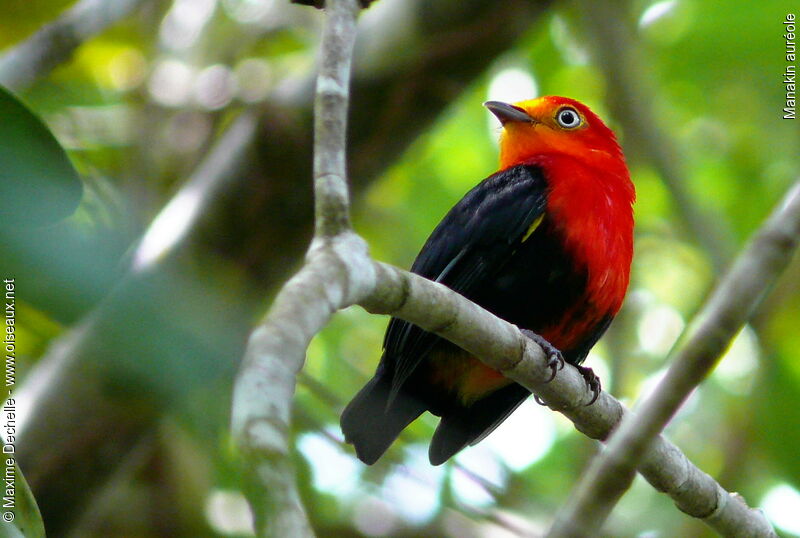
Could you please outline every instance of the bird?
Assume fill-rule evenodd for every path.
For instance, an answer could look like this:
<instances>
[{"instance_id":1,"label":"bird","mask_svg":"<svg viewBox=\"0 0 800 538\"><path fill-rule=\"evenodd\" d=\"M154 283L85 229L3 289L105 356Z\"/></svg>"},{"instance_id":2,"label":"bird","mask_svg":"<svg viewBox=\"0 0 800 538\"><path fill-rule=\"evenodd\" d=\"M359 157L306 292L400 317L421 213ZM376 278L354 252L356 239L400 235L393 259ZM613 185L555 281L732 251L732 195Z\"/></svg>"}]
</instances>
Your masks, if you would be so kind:
<instances>
[{"instance_id":1,"label":"bird","mask_svg":"<svg viewBox=\"0 0 800 538\"><path fill-rule=\"evenodd\" d=\"M566 361L579 369L593 394L592 404L600 392L600 381L590 368L580 365L621 308L629 283L633 244L635 190L620 146L612 130L586 105L569 97L545 96L514 103L488 101L483 105L500 121L499 170L477 184L455 204L433 231L413 263L410 271L446 286L503 319L518 326L526 336L535 340L548 356L553 375ZM466 447L482 441L532 393L449 341L398 318L390 319L383 342L383 352L374 375L343 410L340 422L346 443L354 445L356 456L368 466L376 462L406 427L426 411L441 418L428 447L430 464L440 465Z\"/></svg>"}]
</instances>

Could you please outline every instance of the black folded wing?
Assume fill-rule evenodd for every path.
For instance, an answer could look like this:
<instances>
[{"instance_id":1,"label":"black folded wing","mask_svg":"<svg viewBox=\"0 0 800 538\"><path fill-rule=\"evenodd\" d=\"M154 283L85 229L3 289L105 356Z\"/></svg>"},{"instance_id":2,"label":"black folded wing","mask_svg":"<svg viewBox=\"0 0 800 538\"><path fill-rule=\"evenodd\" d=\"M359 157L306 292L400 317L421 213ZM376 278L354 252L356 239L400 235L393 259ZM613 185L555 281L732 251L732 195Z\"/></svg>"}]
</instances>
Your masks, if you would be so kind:
<instances>
[{"instance_id":1,"label":"black folded wing","mask_svg":"<svg viewBox=\"0 0 800 538\"><path fill-rule=\"evenodd\" d=\"M539 167L520 165L496 173L484 180L465 195L450 211L432 233L412 266L411 271L447 286L468 298L472 299L509 259L522 242L532 233L543 217L546 203L546 183ZM390 401L405 381L440 338L400 319L394 318L390 321L384 340L383 367L391 371L392 387Z\"/></svg>"}]
</instances>

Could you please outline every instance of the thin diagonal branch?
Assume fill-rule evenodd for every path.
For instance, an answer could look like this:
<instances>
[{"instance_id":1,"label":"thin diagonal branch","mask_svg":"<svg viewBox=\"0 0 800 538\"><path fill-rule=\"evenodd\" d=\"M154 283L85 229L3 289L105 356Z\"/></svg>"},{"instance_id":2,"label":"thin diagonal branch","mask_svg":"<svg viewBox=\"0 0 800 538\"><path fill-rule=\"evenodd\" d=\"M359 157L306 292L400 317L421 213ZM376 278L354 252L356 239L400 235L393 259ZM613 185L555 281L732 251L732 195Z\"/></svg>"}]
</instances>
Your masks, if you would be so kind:
<instances>
[{"instance_id":1,"label":"thin diagonal branch","mask_svg":"<svg viewBox=\"0 0 800 538\"><path fill-rule=\"evenodd\" d=\"M37 79L45 76L56 67L70 58L77 47L89 38L99 33L114 23L123 18L148 0L81 0L57 19L40 30L0 58L0 83L13 90L20 90L30 85Z\"/></svg>"},{"instance_id":2,"label":"thin diagonal branch","mask_svg":"<svg viewBox=\"0 0 800 538\"><path fill-rule=\"evenodd\" d=\"M288 383L293 390L296 369L279 378L268 378L253 365L263 363L258 354L266 355L277 364L290 360L294 368L301 368L305 347L315 332L325 324L335 310L349 305L353 299L372 313L389 314L406 320L448 339L543 398L554 408L572 420L580 431L594 439L605 440L627 412L617 400L604 391L592 406L585 405L592 397L581 375L575 368L568 366L549 383L550 371L540 347L523 336L517 327L504 321L446 287L414 274L374 261L374 273L351 265L351 272L346 269L355 246L358 259L365 256L362 243L349 240L357 237L349 234L333 241L334 253L323 246L313 255L299 277L289 283L274 307L275 324L268 323L277 333L269 333L262 329L252 336L248 360L254 364L242 370L237 388L234 409L234 426L239 436L248 435L242 429L264 427L255 420L248 425L239 417L248 402L257 407L276 400L265 396ZM774 532L761 513L751 509L740 499L728 493L709 476L692 464L674 444L659 436L644 453L639 470L650 483L673 498L681 509L721 531L731 528L754 528L760 530L755 535L771 536ZM794 245L783 241L781 256L789 256ZM764 278L761 282L766 290L774 279ZM359 271L364 284L357 287ZM284 300L294 302L290 308L284 305ZM293 391L289 390L283 398L290 398ZM253 398L261 398L257 404L249 401ZM278 446L285 447L287 440L283 439ZM288 410L288 399L282 408ZM324 254L328 259L315 258Z\"/></svg>"},{"instance_id":3,"label":"thin diagonal branch","mask_svg":"<svg viewBox=\"0 0 800 538\"><path fill-rule=\"evenodd\" d=\"M378 263L376 291L361 304L370 312L391 314L416 324L453 342L546 400L551 408L559 411L575 423L577 429L593 439L605 440L627 412L621 403L604 391L592 406L584 406L592 398L581 375L571 365L561 371L551 383L546 382L550 373L540 348L522 335L516 327L498 318L445 287L396 268ZM650 447L643 451L638 470L658 490L668 494L683 511L700 519L721 532L731 528L755 528L754 536L771 536L775 533L762 514L749 508L743 500L727 492L714 480L691 463L679 448L659 435ZM779 256L791 256L794 244L784 242L772 244ZM776 275L762 279L763 289L768 289Z\"/></svg>"},{"instance_id":4,"label":"thin diagonal branch","mask_svg":"<svg viewBox=\"0 0 800 538\"><path fill-rule=\"evenodd\" d=\"M619 402L603 391L592 406L585 405L592 397L581 374L570 365L549 383L550 372L543 350L516 328L444 286L369 258L364 241L349 229L346 183L344 173L344 121L326 107L347 105L347 79L325 80L321 75L317 90L329 94L318 97L318 113L330 120L317 123L317 137L330 137L325 144L318 139L317 151L330 153L315 156L315 181L317 201L317 232L303 268L280 292L263 326L253 333L235 388L232 415L233 433L245 457L250 485L248 495L256 515L260 535L307 535L311 533L288 463L289 441L289 410L298 372L302 367L307 344L337 310L358 303L371 312L394 315L450 340L495 369L544 398L553 407L569 417L582 433L603 441L619 423L626 411ZM701 515L715 529L746 523L768 535L773 531L763 515L738 500L722 502L730 497L713 479L691 464L678 448L659 436L645 453L639 470L656 488L669 494L685 512ZM323 43L323 56L327 46L342 47L342 42L330 36L336 26L331 19L340 7L356 12L355 0L342 0L330 3L328 43ZM339 62L324 77L344 72ZM331 53L341 61L349 61L346 54Z\"/></svg>"},{"instance_id":5,"label":"thin diagonal branch","mask_svg":"<svg viewBox=\"0 0 800 538\"><path fill-rule=\"evenodd\" d=\"M594 43L592 49L597 64L604 72L610 87L608 103L621 123L631 146L635 146L655 167L665 186L675 200L675 206L693 239L702 247L712 263L717 274L721 275L732 259L734 236L730 227L722 220L713 216L712 211L697 204L687 192L685 184L685 165L681 159L675 142L655 120L650 102L655 94L646 77L642 77L642 72L648 68L635 32L630 24L625 24L630 18L630 3L602 0L597 2L579 1L585 30ZM751 324L759 333L759 319L771 306L763 301L758 311L752 315ZM768 339L763 339L762 346L769 347ZM610 25L609 20L618 22Z\"/></svg>"},{"instance_id":6,"label":"thin diagonal branch","mask_svg":"<svg viewBox=\"0 0 800 538\"><path fill-rule=\"evenodd\" d=\"M509 47L545 10L547 2L528 3L521 0L512 0L509 10L492 10L478 0L463 0L457 4L442 6L438 19L426 18L427 8L414 6L414 19L425 20L426 35L415 35L413 31L374 39L391 49L412 40L433 55L412 55L390 72L379 72L365 68L353 83L351 92L359 91L358 108L350 116L351 146L359 163L350 167L357 171L356 191L397 156L455 95L481 73L493 58ZM242 118L232 121L188 181L164 209L163 215L192 189L204 190L207 185L198 177L218 169L224 159L230 167L226 175L235 169L234 177L219 178L225 195L212 191L212 206L199 209L200 220L193 223L183 220L191 229L185 240L170 243L182 252L197 245L208 241L209 214L219 221L220 213L242 215L238 208L231 210L230 199L261 198L249 196L251 189L242 189L245 167L269 163L270 186L281 187L270 191L266 208L256 212L268 217L270 233L249 237L263 254L245 255L236 250L237 263L243 263L260 279L259 283L271 286L294 265L304 246L296 240L304 236L312 217L300 206L285 210L287 199L304 195L304 187L286 186L296 177L311 176L311 161L305 136L297 136L297 132L305 131L307 106L301 104L303 91L294 94L291 103L273 95L265 117L258 117L262 130L255 138L259 143L253 156L230 142L237 137L244 146L249 141L240 136L244 131L233 127L242 123ZM77 506L88 499L133 443L127 440L149 430L158 419L158 412L129 414L124 406L115 415L106 411L108 394L87 397L89 383L100 383L101 379L71 383L82 373L69 367L69 376L48 381L47 389L60 396L51 400L53 407L42 406L32 429L39 432L25 441L30 461L43 454L59 454L55 464L34 466L40 471L37 487L48 490L49 506L60 514L72 516L80 514ZM76 275L65 289L71 289L76 282L83 285L80 306L70 311L71 320L86 313L124 274L124 267L101 285L92 272L75 267ZM82 345L70 347L69 353L77 356L72 364L96 364L128 350L129 340L103 341L110 352L88 356L86 349L104 335L96 331L82 337ZM239 307L252 308L248 301L218 306L221 299L207 287L197 294L204 298L205 312L216 318L221 311L230 314ZM139 315L138 304L114 292L114 317L109 317L108 325L113 327L120 314ZM183 256L168 268L161 262L179 252L160 257L150 273L185 273L189 259ZM168 286L152 304L156 312L182 301L174 288ZM154 341L149 325L132 327L128 317L115 327L127 327L126 338L135 333L142 343ZM240 356L237 345L224 345L226 352L219 354L214 372L222 377L233 356ZM220 222L214 222L215 235L227 248L243 228L237 228L235 234L219 227ZM196 344L194 339L183 340L184 334L171 327L180 338L166 338L181 352ZM108 0L102 4L83 2L79 5L92 5L112 11L121 5L117 0ZM246 228L255 228L245 215L241 218L224 217ZM146 373L148 383L164 377L161 368ZM409 108L407 102L413 102L414 121L409 122L402 111ZM92 462L98 472L85 473L82 463ZM169 355L159 351L166 364L175 360L171 347ZM190 198L203 204L204 194L196 191ZM389 107L371 106L377 100L394 103ZM238 332L224 328L221 333L238 338ZM241 328L250 324L251 316L242 316ZM155 396L147 392L143 395L149 406ZM177 228L166 226L160 231L174 234ZM53 422L52 417L69 414L66 420ZM154 239L166 239L154 230L149 234ZM146 310L141 319L152 319L152 310ZM281 121L285 114L299 120L290 122ZM164 3L152 0L142 8ZM86 422L87 410L91 411L92 421ZM37 77L46 77L46 69L38 72ZM118 266L113 260L99 265ZM380 125L381 129L365 128L365 125ZM236 192L246 192L246 196L229 196ZM59 277L58 282L69 280L69 275ZM177 315L173 319L186 321L187 317ZM73 490L62 489L60 485L71 485ZM218 335L216 342L229 342ZM241 245L246 252L253 245ZM257 153L259 164L251 161ZM127 290L133 286L125 279ZM165 409L160 401L159 413ZM63 448L54 452L53 445ZM213 355L215 350L204 348Z\"/></svg>"},{"instance_id":7,"label":"thin diagonal branch","mask_svg":"<svg viewBox=\"0 0 800 538\"><path fill-rule=\"evenodd\" d=\"M650 442L664 427L693 390L709 374L742 326L747 321L772 285L791 260L800 236L800 181L798 181L738 259L687 331L684 342L672 355L669 370L656 389L639 407L636 414L623 421L606 448L595 460L551 529L550 537L562 537L583 534L599 528L633 479L636 468ZM749 531L744 522L729 522L717 528L725 535L762 535ZM707 514L692 514L706 517L713 516L720 506L710 505Z\"/></svg>"},{"instance_id":8,"label":"thin diagonal branch","mask_svg":"<svg viewBox=\"0 0 800 538\"><path fill-rule=\"evenodd\" d=\"M178 250L189 234L196 229L196 225L208 208L217 198L226 185L235 175L255 134L257 119L253 112L245 111L238 116L226 130L199 165L196 171L159 213L145 232L136 248L133 257L133 270L138 271L146 270L160 259Z\"/></svg>"}]
</instances>

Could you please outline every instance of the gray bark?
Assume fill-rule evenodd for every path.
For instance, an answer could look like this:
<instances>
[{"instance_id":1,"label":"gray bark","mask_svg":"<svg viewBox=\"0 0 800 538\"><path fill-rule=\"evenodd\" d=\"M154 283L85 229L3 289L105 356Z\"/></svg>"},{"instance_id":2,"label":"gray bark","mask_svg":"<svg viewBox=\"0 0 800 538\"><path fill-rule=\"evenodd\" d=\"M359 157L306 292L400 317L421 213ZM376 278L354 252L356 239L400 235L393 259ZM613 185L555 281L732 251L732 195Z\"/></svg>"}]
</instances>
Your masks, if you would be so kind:
<instances>
[{"instance_id":1,"label":"gray bark","mask_svg":"<svg viewBox=\"0 0 800 538\"><path fill-rule=\"evenodd\" d=\"M569 365L551 381L544 351L513 326L447 288L410 273L371 260L361 239L350 230L344 165L344 121L330 119L317 131L316 156L317 234L302 270L284 286L262 326L253 334L234 391L232 422L234 436L245 454L252 479L250 497L260 535L274 535L279 531L308 536L310 528L296 491L286 474L280 475L281 488L273 488L269 481L279 472L287 473L288 436L291 401L298 372L302 369L308 343L336 311L356 303L373 313L389 314L411 322L458 345L509 378L525 386L575 422L577 429L590 436L604 441L627 413L622 405L604 391L593 405L585 405L593 398L580 373ZM720 532L746 528L761 536L775 535L765 516L726 491L707 475L692 465L679 449L660 436L641 447L641 460L630 460L651 483L674 498L683 511L698 517ZM763 295L796 249L791 233L800 221L800 204L790 204L767 223L750 250L741 255L739 265L749 269L756 265L766 269L758 280L752 279L746 293L738 287L720 289L720 294L736 293L738 306ZM335 17L347 10L354 17L356 0L334 0L329 3L330 14L326 30L329 40L323 47L323 67L318 84L317 114L322 118L341 118L333 108L346 105L347 79L343 79L350 42L342 36L332 40L329 33L344 32L350 25L337 22ZM718 354L725 350L718 331L738 330L752 308L731 319L727 303L711 302L701 322L709 327L678 352L692 356L694 345ZM276 507L283 507L286 513L276 512ZM693 387L702 377L693 377ZM739 279L742 269L731 278Z\"/></svg>"}]
</instances>

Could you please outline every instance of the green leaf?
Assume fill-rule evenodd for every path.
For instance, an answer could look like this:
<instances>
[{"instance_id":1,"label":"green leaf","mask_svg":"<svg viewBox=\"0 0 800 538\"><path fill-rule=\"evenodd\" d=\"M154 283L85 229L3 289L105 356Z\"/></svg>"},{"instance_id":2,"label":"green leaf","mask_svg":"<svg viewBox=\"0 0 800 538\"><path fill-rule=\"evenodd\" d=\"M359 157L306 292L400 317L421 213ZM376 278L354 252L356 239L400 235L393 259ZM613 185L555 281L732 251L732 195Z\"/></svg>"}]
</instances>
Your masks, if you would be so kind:
<instances>
[{"instance_id":1,"label":"green leaf","mask_svg":"<svg viewBox=\"0 0 800 538\"><path fill-rule=\"evenodd\" d=\"M15 500L13 508L4 507L0 513L0 538L15 538L19 537L30 538L41 538L45 537L44 525L37 504L29 487L15 460L12 467L7 467L5 472L7 485L8 481L8 474L13 470L15 491L14 496ZM5 457L2 464L6 464Z\"/></svg>"},{"instance_id":2,"label":"green leaf","mask_svg":"<svg viewBox=\"0 0 800 538\"><path fill-rule=\"evenodd\" d=\"M30 110L6 90L0 87L0 226L31 226L38 227L54 223L71 214L77 207L82 194L82 185L77 173L62 148L48 129Z\"/></svg>"}]
</instances>

